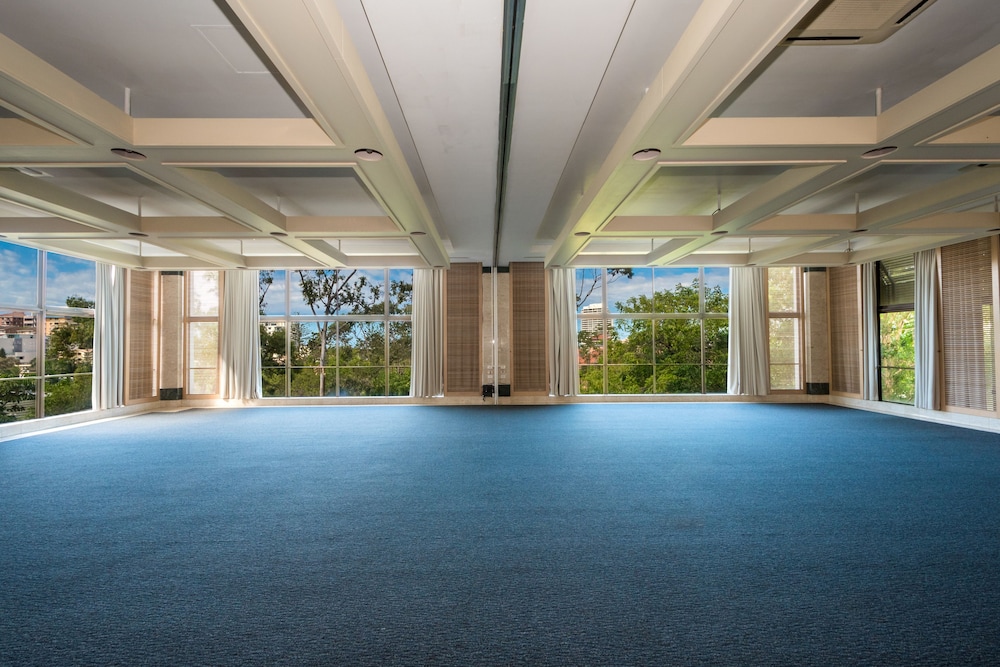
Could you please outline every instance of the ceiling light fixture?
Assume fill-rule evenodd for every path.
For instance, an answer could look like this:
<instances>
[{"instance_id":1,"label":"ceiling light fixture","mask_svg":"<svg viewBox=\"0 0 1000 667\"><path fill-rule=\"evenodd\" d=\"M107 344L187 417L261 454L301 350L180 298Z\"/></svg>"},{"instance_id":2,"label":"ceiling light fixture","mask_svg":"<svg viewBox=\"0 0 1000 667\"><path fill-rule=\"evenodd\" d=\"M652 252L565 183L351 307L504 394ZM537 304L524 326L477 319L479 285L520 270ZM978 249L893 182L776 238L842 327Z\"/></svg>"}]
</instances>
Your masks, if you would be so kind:
<instances>
[{"instance_id":1,"label":"ceiling light fixture","mask_svg":"<svg viewBox=\"0 0 1000 667\"><path fill-rule=\"evenodd\" d=\"M360 160L371 162L375 162L379 161L383 158L383 154L376 150L368 148L362 148L354 151L354 155Z\"/></svg>"},{"instance_id":2,"label":"ceiling light fixture","mask_svg":"<svg viewBox=\"0 0 1000 667\"><path fill-rule=\"evenodd\" d=\"M888 155L898 150L898 146L882 146L865 152L860 156L865 159L874 159Z\"/></svg>"},{"instance_id":3,"label":"ceiling light fixture","mask_svg":"<svg viewBox=\"0 0 1000 667\"><path fill-rule=\"evenodd\" d=\"M718 236L725 235L729 233L727 230L716 230L710 233L713 235L717 235Z\"/></svg>"},{"instance_id":4,"label":"ceiling light fixture","mask_svg":"<svg viewBox=\"0 0 1000 667\"><path fill-rule=\"evenodd\" d=\"M147 159L146 155L137 151L120 147L110 149L112 153L118 156L129 160L140 161Z\"/></svg>"},{"instance_id":5,"label":"ceiling light fixture","mask_svg":"<svg viewBox=\"0 0 1000 667\"><path fill-rule=\"evenodd\" d=\"M849 233L856 234L866 233L868 230L863 228L861 229L851 230L851 232Z\"/></svg>"},{"instance_id":6,"label":"ceiling light fixture","mask_svg":"<svg viewBox=\"0 0 1000 667\"><path fill-rule=\"evenodd\" d=\"M574 233L574 236L579 237L586 237L591 235L591 233L586 231L578 231Z\"/></svg>"},{"instance_id":7,"label":"ceiling light fixture","mask_svg":"<svg viewBox=\"0 0 1000 667\"><path fill-rule=\"evenodd\" d=\"M417 237L426 235L426 232L420 230L410 231L410 236Z\"/></svg>"},{"instance_id":8,"label":"ceiling light fixture","mask_svg":"<svg viewBox=\"0 0 1000 667\"><path fill-rule=\"evenodd\" d=\"M646 148L645 149L641 149L632 154L632 159L638 161L648 161L653 160L660 156L661 152L658 148Z\"/></svg>"},{"instance_id":9,"label":"ceiling light fixture","mask_svg":"<svg viewBox=\"0 0 1000 667\"><path fill-rule=\"evenodd\" d=\"M281 231L273 231L269 233L273 237L277 237L279 238L286 237L289 235L285 232Z\"/></svg>"},{"instance_id":10,"label":"ceiling light fixture","mask_svg":"<svg viewBox=\"0 0 1000 667\"><path fill-rule=\"evenodd\" d=\"M131 236L143 238L148 237L148 234L146 233L141 232L137 231L132 231L127 233Z\"/></svg>"}]
</instances>

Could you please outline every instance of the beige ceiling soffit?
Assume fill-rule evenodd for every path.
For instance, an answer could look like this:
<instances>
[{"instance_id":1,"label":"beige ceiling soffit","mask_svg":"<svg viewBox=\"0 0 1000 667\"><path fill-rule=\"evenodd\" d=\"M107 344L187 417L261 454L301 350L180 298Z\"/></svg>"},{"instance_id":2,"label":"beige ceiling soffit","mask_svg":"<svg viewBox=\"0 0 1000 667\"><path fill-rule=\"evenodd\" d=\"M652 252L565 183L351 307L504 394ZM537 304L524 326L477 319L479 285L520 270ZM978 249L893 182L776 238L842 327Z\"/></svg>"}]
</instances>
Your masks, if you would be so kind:
<instances>
[{"instance_id":1,"label":"beige ceiling soffit","mask_svg":"<svg viewBox=\"0 0 1000 667\"><path fill-rule=\"evenodd\" d=\"M75 242L68 240L46 240L32 241L33 246L43 249L84 259L127 267L143 267L143 258L138 256L102 247L91 243L81 242Z\"/></svg>"},{"instance_id":2,"label":"beige ceiling soffit","mask_svg":"<svg viewBox=\"0 0 1000 667\"><path fill-rule=\"evenodd\" d=\"M76 143L35 123L17 118L0 118L0 146L76 146Z\"/></svg>"},{"instance_id":3,"label":"beige ceiling soffit","mask_svg":"<svg viewBox=\"0 0 1000 667\"><path fill-rule=\"evenodd\" d=\"M816 214L794 215L775 215L751 226L750 229L753 233L770 232L795 233L797 232L810 233L830 231L834 233L849 232L857 229L857 215L853 214Z\"/></svg>"},{"instance_id":4,"label":"beige ceiling soffit","mask_svg":"<svg viewBox=\"0 0 1000 667\"><path fill-rule=\"evenodd\" d=\"M618 215L611 219L602 229L601 233L658 233L683 232L702 233L712 231L713 220L711 216L622 216Z\"/></svg>"},{"instance_id":5,"label":"beige ceiling soffit","mask_svg":"<svg viewBox=\"0 0 1000 667\"><path fill-rule=\"evenodd\" d=\"M364 256L352 257L347 265L352 268L414 268L414 261L421 259L413 255L362 255Z\"/></svg>"},{"instance_id":6,"label":"beige ceiling soffit","mask_svg":"<svg viewBox=\"0 0 1000 667\"><path fill-rule=\"evenodd\" d=\"M693 252L714 242L716 238L703 236L695 239L687 238L675 238L668 241L645 256L645 265L664 265L687 256Z\"/></svg>"},{"instance_id":7,"label":"beige ceiling soffit","mask_svg":"<svg viewBox=\"0 0 1000 667\"><path fill-rule=\"evenodd\" d=\"M841 170L836 167L823 165L791 168L769 180L758 188L714 214L714 230L737 231L771 217L816 191L817 181L827 187L833 183L826 182L832 174L837 181L842 180L836 177ZM843 178L856 174L856 169L849 169Z\"/></svg>"},{"instance_id":8,"label":"beige ceiling soffit","mask_svg":"<svg viewBox=\"0 0 1000 667\"><path fill-rule=\"evenodd\" d=\"M1000 104L1000 46L996 46L983 54L883 112L878 118L878 144L911 132L921 133L911 143L918 143L936 138L965 124L970 116L986 112ZM921 125L936 125L931 132Z\"/></svg>"},{"instance_id":9,"label":"beige ceiling soffit","mask_svg":"<svg viewBox=\"0 0 1000 667\"><path fill-rule=\"evenodd\" d=\"M94 235L95 231L93 227L59 217L0 217L0 234L11 235L38 235L42 237L49 234L56 235L74 234L87 235Z\"/></svg>"},{"instance_id":10,"label":"beige ceiling soffit","mask_svg":"<svg viewBox=\"0 0 1000 667\"><path fill-rule=\"evenodd\" d=\"M670 149L699 127L752 70L799 21L817 0L772 0L766 3L718 0L702 3L599 169L565 219L567 220L546 258L546 264L566 265L581 247L573 231L581 229L595 229L609 219L649 172L630 159L632 152L647 147ZM561 211L549 211L555 215L562 215Z\"/></svg>"},{"instance_id":11,"label":"beige ceiling soffit","mask_svg":"<svg viewBox=\"0 0 1000 667\"><path fill-rule=\"evenodd\" d=\"M855 251L851 255L851 262L857 264L875 261L899 255L913 253L937 248L943 246L983 237L985 234L955 234L930 237L923 236L917 237L900 237L873 247Z\"/></svg>"},{"instance_id":12,"label":"beige ceiling soffit","mask_svg":"<svg viewBox=\"0 0 1000 667\"><path fill-rule=\"evenodd\" d=\"M132 136L131 117L5 36L0 33L0 97L6 106L45 128L75 143L84 144L98 144L108 136L130 144Z\"/></svg>"},{"instance_id":13,"label":"beige ceiling soffit","mask_svg":"<svg viewBox=\"0 0 1000 667\"><path fill-rule=\"evenodd\" d=\"M314 261L300 255L282 255L284 256L248 257L247 256L245 266L251 269L290 269L311 270L322 269L326 265Z\"/></svg>"},{"instance_id":14,"label":"beige ceiling soffit","mask_svg":"<svg viewBox=\"0 0 1000 667\"><path fill-rule=\"evenodd\" d=\"M143 216L142 221L142 230L160 238L168 237L172 235L197 236L220 238L231 236L237 238L245 238L247 234L247 227L222 216L189 216L175 217L169 216L147 217Z\"/></svg>"},{"instance_id":15,"label":"beige ceiling soffit","mask_svg":"<svg viewBox=\"0 0 1000 667\"><path fill-rule=\"evenodd\" d=\"M290 147L333 148L334 144L318 124L313 119L287 118L272 119L241 118L137 118L133 120L134 128L134 144L143 146L200 147Z\"/></svg>"},{"instance_id":16,"label":"beige ceiling soffit","mask_svg":"<svg viewBox=\"0 0 1000 667\"><path fill-rule=\"evenodd\" d=\"M386 234L398 236L400 232L399 228L391 218L384 216L351 216L333 217L311 216L288 216L287 221L287 232L295 234L340 235L346 236L353 235L361 235L365 236Z\"/></svg>"},{"instance_id":17,"label":"beige ceiling soffit","mask_svg":"<svg viewBox=\"0 0 1000 667\"><path fill-rule=\"evenodd\" d=\"M745 265L750 261L745 253L703 253L699 252L688 255L680 262L674 262L668 266L680 266L689 265L723 267Z\"/></svg>"},{"instance_id":18,"label":"beige ceiling soffit","mask_svg":"<svg viewBox=\"0 0 1000 667\"><path fill-rule=\"evenodd\" d=\"M968 231L969 233L986 231L991 229L1000 228L1000 214L993 212L960 212L933 215L892 226L892 233L912 233L916 234L933 233L942 233Z\"/></svg>"},{"instance_id":19,"label":"beige ceiling soffit","mask_svg":"<svg viewBox=\"0 0 1000 667\"><path fill-rule=\"evenodd\" d=\"M150 241L156 245L164 249L182 254L186 256L220 268L232 268L245 265L245 258L239 254L227 252L216 247L212 247L193 239L180 240L176 239L155 238Z\"/></svg>"},{"instance_id":20,"label":"beige ceiling soffit","mask_svg":"<svg viewBox=\"0 0 1000 667\"><path fill-rule=\"evenodd\" d=\"M1000 143L1000 116L989 116L955 131L939 137L928 143L937 145L960 144L993 144Z\"/></svg>"},{"instance_id":21,"label":"beige ceiling soffit","mask_svg":"<svg viewBox=\"0 0 1000 667\"><path fill-rule=\"evenodd\" d=\"M851 259L847 252L809 252L801 255L789 257L782 261L778 262L773 262L770 266L816 266L823 267L844 266L849 264Z\"/></svg>"},{"instance_id":22,"label":"beige ceiling soffit","mask_svg":"<svg viewBox=\"0 0 1000 667\"><path fill-rule=\"evenodd\" d=\"M950 210L969 202L983 200L994 195L1000 188L1000 169L980 169L967 172L917 192L869 209L859 214L859 227L871 230L882 229L900 223L914 220Z\"/></svg>"},{"instance_id":23,"label":"beige ceiling soffit","mask_svg":"<svg viewBox=\"0 0 1000 667\"><path fill-rule=\"evenodd\" d=\"M286 217L275 209L214 171L190 168L171 168L149 163L131 163L127 166L136 173L177 193L194 199L249 228L267 234L274 232L286 232Z\"/></svg>"},{"instance_id":24,"label":"beige ceiling soffit","mask_svg":"<svg viewBox=\"0 0 1000 667\"><path fill-rule=\"evenodd\" d=\"M816 250L820 250L848 237L840 237L832 236L809 236L797 237L777 247L753 252L751 261L758 265L788 264L792 258Z\"/></svg>"},{"instance_id":25,"label":"beige ceiling soffit","mask_svg":"<svg viewBox=\"0 0 1000 667\"><path fill-rule=\"evenodd\" d=\"M12 170L0 169L0 199L8 201L41 212L91 226L96 229L123 235L141 230L139 218L135 215L54 185L42 179L24 175Z\"/></svg>"},{"instance_id":26,"label":"beige ceiling soffit","mask_svg":"<svg viewBox=\"0 0 1000 667\"><path fill-rule=\"evenodd\" d=\"M726 117L710 118L683 143L685 147L776 146L871 145L877 142L876 117L814 117L750 118L730 118Z\"/></svg>"}]
</instances>

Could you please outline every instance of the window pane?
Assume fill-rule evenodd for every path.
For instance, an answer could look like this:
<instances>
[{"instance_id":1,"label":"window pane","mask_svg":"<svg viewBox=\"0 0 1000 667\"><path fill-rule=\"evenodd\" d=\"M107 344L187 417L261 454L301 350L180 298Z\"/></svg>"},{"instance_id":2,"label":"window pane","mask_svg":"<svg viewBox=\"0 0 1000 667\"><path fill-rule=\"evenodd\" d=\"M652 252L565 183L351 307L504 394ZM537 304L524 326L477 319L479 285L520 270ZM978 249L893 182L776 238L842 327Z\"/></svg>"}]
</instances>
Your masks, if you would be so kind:
<instances>
[{"instance_id":1,"label":"window pane","mask_svg":"<svg viewBox=\"0 0 1000 667\"><path fill-rule=\"evenodd\" d=\"M652 363L653 359L653 320L615 319L614 328L608 342L608 361L613 364Z\"/></svg>"},{"instance_id":2,"label":"window pane","mask_svg":"<svg viewBox=\"0 0 1000 667\"><path fill-rule=\"evenodd\" d=\"M702 393L701 370L701 365L658 365L656 367L656 393L676 394Z\"/></svg>"},{"instance_id":3,"label":"window pane","mask_svg":"<svg viewBox=\"0 0 1000 667\"><path fill-rule=\"evenodd\" d=\"M389 363L394 366L400 367L405 366L411 366L412 326L411 322L392 322L389 326L390 335L389 348Z\"/></svg>"},{"instance_id":4,"label":"window pane","mask_svg":"<svg viewBox=\"0 0 1000 667\"><path fill-rule=\"evenodd\" d=\"M578 323L579 364L586 364L603 363L605 321L600 319L580 319Z\"/></svg>"},{"instance_id":5,"label":"window pane","mask_svg":"<svg viewBox=\"0 0 1000 667\"><path fill-rule=\"evenodd\" d=\"M668 319L656 321L655 326L655 357L657 365L666 364L701 364L701 321L696 319ZM700 372L699 374L698 391L700 391Z\"/></svg>"},{"instance_id":6,"label":"window pane","mask_svg":"<svg viewBox=\"0 0 1000 667\"><path fill-rule=\"evenodd\" d=\"M285 396L285 368L287 364L286 349L286 328L284 323L272 322L261 322L260 327L260 345L262 372L262 389L264 397Z\"/></svg>"},{"instance_id":7,"label":"window pane","mask_svg":"<svg viewBox=\"0 0 1000 667\"><path fill-rule=\"evenodd\" d=\"M656 269L654 273L654 311L658 313L696 313L700 311L699 280L699 269L694 268Z\"/></svg>"},{"instance_id":8,"label":"window pane","mask_svg":"<svg viewBox=\"0 0 1000 667\"><path fill-rule=\"evenodd\" d=\"M648 394L654 392L653 373L653 364L622 365L608 365L608 394Z\"/></svg>"},{"instance_id":9,"label":"window pane","mask_svg":"<svg viewBox=\"0 0 1000 667\"><path fill-rule=\"evenodd\" d=\"M322 366L334 364L336 359L336 322L298 322L291 325L291 347L292 363L297 366Z\"/></svg>"},{"instance_id":10,"label":"window pane","mask_svg":"<svg viewBox=\"0 0 1000 667\"><path fill-rule=\"evenodd\" d=\"M46 319L45 327L46 333L46 350L45 375L73 374L79 372L88 373L92 372L93 354L94 319L89 317L52 316Z\"/></svg>"},{"instance_id":11,"label":"window pane","mask_svg":"<svg viewBox=\"0 0 1000 667\"><path fill-rule=\"evenodd\" d=\"M219 315L219 271L192 271L187 273L189 282L189 315L193 317L213 317Z\"/></svg>"},{"instance_id":12,"label":"window pane","mask_svg":"<svg viewBox=\"0 0 1000 667\"><path fill-rule=\"evenodd\" d=\"M413 270L391 269L389 273L390 284L389 291L389 314L394 315L407 315L412 314L412 296L413 274Z\"/></svg>"},{"instance_id":13,"label":"window pane","mask_svg":"<svg viewBox=\"0 0 1000 667\"><path fill-rule=\"evenodd\" d=\"M339 371L339 396L384 396L386 392L386 373L384 367L371 367L367 368L349 367L341 367Z\"/></svg>"},{"instance_id":14,"label":"window pane","mask_svg":"<svg viewBox=\"0 0 1000 667\"><path fill-rule=\"evenodd\" d=\"M720 319L710 318L705 320L705 363L726 368L728 364L729 328L729 319Z\"/></svg>"},{"instance_id":15,"label":"window pane","mask_svg":"<svg viewBox=\"0 0 1000 667\"><path fill-rule=\"evenodd\" d=\"M385 331L383 322L340 322L340 350L338 366L385 366Z\"/></svg>"},{"instance_id":16,"label":"window pane","mask_svg":"<svg viewBox=\"0 0 1000 667\"><path fill-rule=\"evenodd\" d=\"M769 324L770 388L774 390L797 390L801 388L800 374L800 330L798 318L771 318Z\"/></svg>"},{"instance_id":17,"label":"window pane","mask_svg":"<svg viewBox=\"0 0 1000 667\"><path fill-rule=\"evenodd\" d=\"M286 314L286 306L285 301L287 285L287 279L286 272L282 270L259 271L259 305L261 314L271 316L281 316Z\"/></svg>"},{"instance_id":18,"label":"window pane","mask_svg":"<svg viewBox=\"0 0 1000 667\"><path fill-rule=\"evenodd\" d=\"M578 313L591 312L600 313L603 296L603 285L602 278L604 269L576 269L575 282L577 309ZM584 310L589 306L590 310Z\"/></svg>"},{"instance_id":19,"label":"window pane","mask_svg":"<svg viewBox=\"0 0 1000 667\"><path fill-rule=\"evenodd\" d=\"M37 372L37 364L38 352L36 332L36 313L0 308L0 377L34 376Z\"/></svg>"},{"instance_id":20,"label":"window pane","mask_svg":"<svg viewBox=\"0 0 1000 667\"><path fill-rule=\"evenodd\" d=\"M283 397L287 394L285 385L286 379L286 368L275 368L262 368L262 397Z\"/></svg>"},{"instance_id":21,"label":"window pane","mask_svg":"<svg viewBox=\"0 0 1000 667\"><path fill-rule=\"evenodd\" d=\"M92 372L81 372L69 376L53 377L46 377L45 382L44 410L45 416L52 416L73 413L91 409L92 387Z\"/></svg>"},{"instance_id":22,"label":"window pane","mask_svg":"<svg viewBox=\"0 0 1000 667\"><path fill-rule=\"evenodd\" d=\"M295 271L289 280L291 292L291 309L293 315L384 314L385 285L384 270L329 269L325 270Z\"/></svg>"},{"instance_id":23,"label":"window pane","mask_svg":"<svg viewBox=\"0 0 1000 667\"><path fill-rule=\"evenodd\" d=\"M0 305L38 307L38 278L39 252L35 249L0 241Z\"/></svg>"},{"instance_id":24,"label":"window pane","mask_svg":"<svg viewBox=\"0 0 1000 667\"><path fill-rule=\"evenodd\" d=\"M798 305L800 300L798 294L797 267L775 267L767 269L768 291L768 310L773 313L787 313L798 312Z\"/></svg>"},{"instance_id":25,"label":"window pane","mask_svg":"<svg viewBox=\"0 0 1000 667\"><path fill-rule=\"evenodd\" d=\"M325 387L326 379L326 370L316 367L294 367L290 369L291 383L290 397L317 397L326 394L321 394L321 387ZM335 375L331 377L335 386Z\"/></svg>"},{"instance_id":26,"label":"window pane","mask_svg":"<svg viewBox=\"0 0 1000 667\"><path fill-rule=\"evenodd\" d=\"M394 367L389 369L389 384L387 392L389 396L408 396L410 393L411 371L409 367Z\"/></svg>"},{"instance_id":27,"label":"window pane","mask_svg":"<svg viewBox=\"0 0 1000 667\"><path fill-rule=\"evenodd\" d=\"M730 273L729 268L704 268L705 282L705 313L729 313Z\"/></svg>"},{"instance_id":28,"label":"window pane","mask_svg":"<svg viewBox=\"0 0 1000 667\"><path fill-rule=\"evenodd\" d=\"M652 313L652 303L653 271L649 268L612 268L607 271L608 306L610 312L615 313L621 312L628 313Z\"/></svg>"},{"instance_id":29,"label":"window pane","mask_svg":"<svg viewBox=\"0 0 1000 667\"><path fill-rule=\"evenodd\" d=\"M877 262L878 274L878 301L880 307L903 306L913 304L914 300L915 272L913 255L906 255Z\"/></svg>"},{"instance_id":30,"label":"window pane","mask_svg":"<svg viewBox=\"0 0 1000 667\"><path fill-rule=\"evenodd\" d=\"M603 380L603 366L597 365L580 365L580 394L600 394L604 393Z\"/></svg>"},{"instance_id":31,"label":"window pane","mask_svg":"<svg viewBox=\"0 0 1000 667\"><path fill-rule=\"evenodd\" d=\"M914 327L914 311L879 313L880 336L882 395L882 400L910 404L914 403L914 361L915 357L913 333Z\"/></svg>"},{"instance_id":32,"label":"window pane","mask_svg":"<svg viewBox=\"0 0 1000 667\"><path fill-rule=\"evenodd\" d=\"M81 308L94 308L96 292L96 265L93 261L74 258L49 252L46 257L46 274L45 293L47 306L67 306Z\"/></svg>"},{"instance_id":33,"label":"window pane","mask_svg":"<svg viewBox=\"0 0 1000 667\"><path fill-rule=\"evenodd\" d=\"M4 359L0 358L0 423L7 423L26 420L35 418L36 380L32 379L19 379L16 374L17 370L11 367Z\"/></svg>"},{"instance_id":34,"label":"window pane","mask_svg":"<svg viewBox=\"0 0 1000 667\"><path fill-rule=\"evenodd\" d=\"M189 351L188 356L189 378L187 390L189 394L214 394L218 392L218 322L191 322L189 326Z\"/></svg>"}]
</instances>

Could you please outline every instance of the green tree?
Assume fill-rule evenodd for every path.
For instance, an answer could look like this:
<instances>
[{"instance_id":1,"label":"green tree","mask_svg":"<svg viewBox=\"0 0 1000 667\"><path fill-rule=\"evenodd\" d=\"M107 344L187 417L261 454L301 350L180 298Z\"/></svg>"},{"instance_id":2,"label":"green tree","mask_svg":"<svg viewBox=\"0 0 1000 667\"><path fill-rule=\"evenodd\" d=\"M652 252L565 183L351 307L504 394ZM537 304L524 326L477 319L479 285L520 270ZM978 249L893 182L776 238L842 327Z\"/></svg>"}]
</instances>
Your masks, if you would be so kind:
<instances>
[{"instance_id":1,"label":"green tree","mask_svg":"<svg viewBox=\"0 0 1000 667\"><path fill-rule=\"evenodd\" d=\"M913 404L915 397L915 357L914 334L914 311L909 311L881 313L879 317L882 395L883 400L898 403Z\"/></svg>"}]
</instances>

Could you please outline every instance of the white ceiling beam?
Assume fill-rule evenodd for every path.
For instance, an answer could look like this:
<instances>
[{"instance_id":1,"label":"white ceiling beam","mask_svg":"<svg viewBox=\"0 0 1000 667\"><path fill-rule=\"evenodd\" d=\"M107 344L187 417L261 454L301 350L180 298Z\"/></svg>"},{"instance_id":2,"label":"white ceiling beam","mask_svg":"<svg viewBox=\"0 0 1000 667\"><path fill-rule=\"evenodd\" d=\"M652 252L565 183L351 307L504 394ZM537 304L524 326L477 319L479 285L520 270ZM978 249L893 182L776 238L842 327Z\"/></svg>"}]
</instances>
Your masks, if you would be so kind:
<instances>
[{"instance_id":1,"label":"white ceiling beam","mask_svg":"<svg viewBox=\"0 0 1000 667\"><path fill-rule=\"evenodd\" d=\"M860 213L858 223L860 228L871 230L879 230L899 224L953 209L966 203L984 199L992 196L1000 191L1000 169L983 168L961 174L941 183L925 188L920 191L869 209Z\"/></svg>"},{"instance_id":2,"label":"white ceiling beam","mask_svg":"<svg viewBox=\"0 0 1000 667\"><path fill-rule=\"evenodd\" d=\"M868 117L742 118L720 117L707 119L683 144L688 147L779 146L809 146L846 145L869 146L877 141L876 118Z\"/></svg>"},{"instance_id":3,"label":"white ceiling beam","mask_svg":"<svg viewBox=\"0 0 1000 667\"><path fill-rule=\"evenodd\" d=\"M313 119L291 118L137 118L133 120L135 144L143 146L174 147L259 147L334 148L334 144L318 124ZM353 155L347 154L345 158L353 160Z\"/></svg>"}]
</instances>

